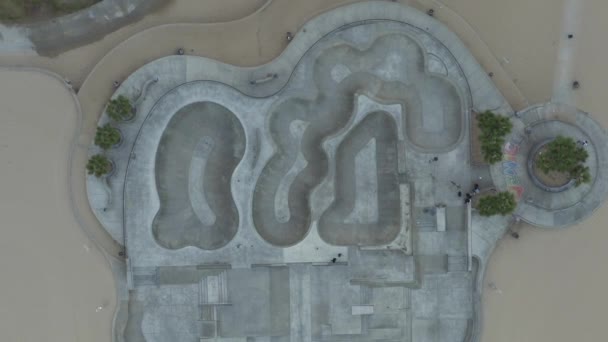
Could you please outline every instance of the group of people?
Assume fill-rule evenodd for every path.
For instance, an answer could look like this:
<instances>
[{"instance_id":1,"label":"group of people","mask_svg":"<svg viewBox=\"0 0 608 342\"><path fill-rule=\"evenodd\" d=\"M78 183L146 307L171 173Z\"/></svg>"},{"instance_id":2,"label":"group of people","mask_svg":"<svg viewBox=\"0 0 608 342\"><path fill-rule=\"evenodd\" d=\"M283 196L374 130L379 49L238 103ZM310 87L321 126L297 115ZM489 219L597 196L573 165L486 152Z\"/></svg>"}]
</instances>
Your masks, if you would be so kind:
<instances>
[{"instance_id":1,"label":"group of people","mask_svg":"<svg viewBox=\"0 0 608 342\"><path fill-rule=\"evenodd\" d=\"M466 204L470 203L472 198L476 195L480 193L480 189L479 184L475 183L473 188L471 192L467 192L465 195L464 203ZM459 190L457 194L459 196L457 197L462 197L463 195L462 191Z\"/></svg>"},{"instance_id":2,"label":"group of people","mask_svg":"<svg viewBox=\"0 0 608 342\"><path fill-rule=\"evenodd\" d=\"M332 258L331 261L332 263L336 263L338 259L336 258ZM342 253L338 253L338 258L341 258L342 257Z\"/></svg>"}]
</instances>

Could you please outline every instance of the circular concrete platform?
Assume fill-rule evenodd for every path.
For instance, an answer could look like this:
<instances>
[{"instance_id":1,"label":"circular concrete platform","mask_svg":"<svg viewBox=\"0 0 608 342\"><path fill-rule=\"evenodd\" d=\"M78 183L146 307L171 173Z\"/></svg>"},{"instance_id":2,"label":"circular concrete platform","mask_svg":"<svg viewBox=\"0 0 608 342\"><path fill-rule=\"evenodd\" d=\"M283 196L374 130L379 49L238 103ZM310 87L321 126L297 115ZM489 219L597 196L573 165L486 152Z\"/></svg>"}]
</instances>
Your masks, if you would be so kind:
<instances>
[{"instance_id":1,"label":"circular concrete platform","mask_svg":"<svg viewBox=\"0 0 608 342\"><path fill-rule=\"evenodd\" d=\"M514 127L505 145L503 162L491 166L492 178L499 189L515 192L519 202L515 215L533 225L544 227L565 227L575 224L588 217L606 199L608 192L608 150L601 148L608 144L608 137L602 127L586 113L571 107L550 103L530 107L517 113L513 121ZM586 148L589 154L586 164L589 168L592 178L592 182L578 186L565 187L559 191L549 191L535 180L528 167L529 159L539 145L560 135L573 138L578 141L590 141Z\"/></svg>"}]
</instances>

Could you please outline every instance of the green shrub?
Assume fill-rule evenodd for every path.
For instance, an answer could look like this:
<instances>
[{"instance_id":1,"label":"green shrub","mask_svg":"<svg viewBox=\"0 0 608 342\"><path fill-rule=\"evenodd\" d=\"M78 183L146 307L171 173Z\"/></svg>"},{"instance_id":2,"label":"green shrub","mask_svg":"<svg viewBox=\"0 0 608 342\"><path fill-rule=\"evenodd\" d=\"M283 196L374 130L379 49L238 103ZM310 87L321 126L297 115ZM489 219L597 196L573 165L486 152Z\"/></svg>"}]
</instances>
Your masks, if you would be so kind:
<instances>
[{"instance_id":1,"label":"green shrub","mask_svg":"<svg viewBox=\"0 0 608 342\"><path fill-rule=\"evenodd\" d=\"M98 127L95 137L94 142L96 145L105 150L109 149L119 143L121 139L121 135L119 130L113 127L109 124L107 124L102 127Z\"/></svg>"},{"instance_id":2,"label":"green shrub","mask_svg":"<svg viewBox=\"0 0 608 342\"><path fill-rule=\"evenodd\" d=\"M554 140L547 144L545 150L535 161L540 169L546 173L553 171L567 173L570 178L575 180L577 186L584 183L589 183L591 179L589 168L584 165L588 157L588 152L571 137L557 136Z\"/></svg>"},{"instance_id":3,"label":"green shrub","mask_svg":"<svg viewBox=\"0 0 608 342\"><path fill-rule=\"evenodd\" d=\"M494 195L489 195L485 196L480 199L477 207L479 211L480 215L484 216L503 215L507 215L511 213L516 209L517 203L513 194L513 193L506 191L500 192Z\"/></svg>"},{"instance_id":4,"label":"green shrub","mask_svg":"<svg viewBox=\"0 0 608 342\"><path fill-rule=\"evenodd\" d=\"M110 118L116 121L122 121L127 120L133 117L134 113L133 108L128 98L120 94L116 99L110 100L107 106L106 112Z\"/></svg>"},{"instance_id":5,"label":"green shrub","mask_svg":"<svg viewBox=\"0 0 608 342\"><path fill-rule=\"evenodd\" d=\"M112 163L106 156L101 154L98 154L91 157L87 163L86 168L89 175L94 175L97 177L101 177L111 172L113 167Z\"/></svg>"},{"instance_id":6,"label":"green shrub","mask_svg":"<svg viewBox=\"0 0 608 342\"><path fill-rule=\"evenodd\" d=\"M579 165L578 165L571 170L570 169L569 175L571 179L575 180L576 187L577 186L578 186L585 183L590 183L591 181L591 176L589 168L587 166Z\"/></svg>"},{"instance_id":7,"label":"green shrub","mask_svg":"<svg viewBox=\"0 0 608 342\"><path fill-rule=\"evenodd\" d=\"M477 115L478 125L480 132L480 137L481 151L486 162L490 164L496 163L502 160L503 156L502 149L505 143L505 137L511 132L512 124L507 117L495 114L490 111L486 111Z\"/></svg>"}]
</instances>

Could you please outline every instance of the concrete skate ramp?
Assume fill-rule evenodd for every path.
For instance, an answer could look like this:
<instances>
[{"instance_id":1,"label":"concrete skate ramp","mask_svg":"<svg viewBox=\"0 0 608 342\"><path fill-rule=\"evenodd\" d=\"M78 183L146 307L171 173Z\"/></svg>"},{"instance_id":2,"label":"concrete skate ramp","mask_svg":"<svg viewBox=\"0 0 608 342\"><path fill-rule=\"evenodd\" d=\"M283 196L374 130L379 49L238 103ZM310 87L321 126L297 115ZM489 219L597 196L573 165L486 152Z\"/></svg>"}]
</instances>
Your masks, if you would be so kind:
<instances>
[{"instance_id":1,"label":"concrete skate ramp","mask_svg":"<svg viewBox=\"0 0 608 342\"><path fill-rule=\"evenodd\" d=\"M389 34L377 39L372 48L372 53L368 54L370 59L381 65L385 70L383 77L399 80L400 87L391 87L385 91L388 98L397 100L402 103L405 109L407 139L416 146L426 151L439 151L451 148L458 142L462 134L464 117L461 98L455 86L442 75L428 72L429 57L422 50L419 43L409 36L398 34ZM374 69L379 67L373 64Z\"/></svg>"},{"instance_id":2,"label":"concrete skate ramp","mask_svg":"<svg viewBox=\"0 0 608 342\"><path fill-rule=\"evenodd\" d=\"M462 124L464 120L463 111L461 107L461 100L455 87L446 81L439 78L426 78L416 85L417 90L420 95L419 99L410 102L406 105L410 110L406 115L406 134L409 141L419 148L425 151L431 152L448 150L457 144L462 134Z\"/></svg>"},{"instance_id":3,"label":"concrete skate ramp","mask_svg":"<svg viewBox=\"0 0 608 342\"><path fill-rule=\"evenodd\" d=\"M397 103L403 106L405 114L404 122L389 124L382 118L370 119L370 127L382 126L381 132L389 135L378 139L379 149L394 148L386 139L395 139L396 124L405 126L406 137L412 144L427 151L444 150L456 145L461 135L463 116L460 99L454 86L444 78L426 71L424 55L418 43L408 36L401 34L388 34L377 38L367 49L359 50L346 43L335 45L323 51L317 58L311 71L318 94L314 99L287 98L278 102L269 113L269 135L274 142L275 152L262 170L254 191L253 205L253 216L255 228L263 239L274 245L283 247L297 244L307 235L311 223L310 194L328 174L328 157L322 147L322 141L346 128L354 113L354 104L359 94L364 94L384 103ZM348 245L355 242L363 244L377 245L394 238L399 224L397 203L394 211L391 204L380 211L388 210L392 213L382 219L385 231L378 236L370 232L379 224L353 229L344 227L335 229L347 234L344 238L329 232L329 226L322 228L329 243ZM337 212L330 214L326 217L328 224L342 215L344 210L351 206L352 199L340 199L335 203ZM379 177L389 177L380 181L382 188L386 184L394 185L395 175L383 172ZM396 162L396 152L386 150L379 154L394 154L392 162ZM354 134L364 136L369 132ZM355 191L342 188L343 192ZM370 241L365 242L365 236L369 237ZM344 153L350 148L345 145ZM392 196L392 192L383 195ZM398 192L398 185L393 190Z\"/></svg>"},{"instance_id":4,"label":"concrete skate ramp","mask_svg":"<svg viewBox=\"0 0 608 342\"><path fill-rule=\"evenodd\" d=\"M359 91L364 91L369 87L377 87L380 81L372 75L361 72L355 73L337 83L329 77L328 65L317 63L314 72L314 77L321 92L319 96L313 100L290 98L278 104L270 113L270 134L275 144L275 153L263 169L255 188L253 202L253 216L255 228L263 239L276 246L291 246L301 241L309 231L311 220L311 211L309 201L311 191L327 176L328 166L328 157L322 147L324 139L336 133L347 125L354 111L355 97Z\"/></svg>"},{"instance_id":5,"label":"concrete skate ramp","mask_svg":"<svg viewBox=\"0 0 608 342\"><path fill-rule=\"evenodd\" d=\"M227 244L236 234L239 223L239 215L231 193L231 183L232 173L242 158L245 150L245 137L243 128L234 114L227 109L217 104L209 102L199 102L184 107L173 116L162 136L156 155L156 180L160 203L160 208L153 223L153 233L158 243L166 248L177 249L187 246L194 246L208 250L217 249Z\"/></svg>"},{"instance_id":6,"label":"concrete skate ramp","mask_svg":"<svg viewBox=\"0 0 608 342\"><path fill-rule=\"evenodd\" d=\"M407 35L392 33L378 37L370 47L362 51L345 44L332 47L319 57L316 63L326 67L327 77L331 77L335 80L359 72L364 72L379 78L379 88L367 87L367 92L382 100L402 104L405 112L405 123L406 139L420 149L430 152L447 150L454 147L462 136L464 116L463 102L455 85L443 75L429 71L429 56L423 52L419 42ZM444 63L435 56L435 62ZM332 89L321 89L327 91Z\"/></svg>"},{"instance_id":7,"label":"concrete skate ramp","mask_svg":"<svg viewBox=\"0 0 608 342\"><path fill-rule=\"evenodd\" d=\"M349 133L339 146L336 155L336 171L335 198L331 206L324 213L319 222L319 234L327 243L337 245L381 245L390 243L399 234L401 217L397 154L397 130L395 122L388 113L376 112L368 115Z\"/></svg>"},{"instance_id":8,"label":"concrete skate ramp","mask_svg":"<svg viewBox=\"0 0 608 342\"><path fill-rule=\"evenodd\" d=\"M405 34L390 33L378 37L366 50L359 50L348 44L340 44L326 50L316 61L316 69L324 69L325 73L316 78L316 85L323 92L330 94L334 90L330 82L319 83L320 76L338 83L357 73L364 73L368 74L370 84L357 91L367 93L380 100L402 104L405 112L405 127L406 137L412 144L426 152L443 151L451 149L456 145L463 134L464 111L463 102L455 85L442 74L429 71L430 57L424 53L418 41ZM444 63L435 56L434 63Z\"/></svg>"}]
</instances>

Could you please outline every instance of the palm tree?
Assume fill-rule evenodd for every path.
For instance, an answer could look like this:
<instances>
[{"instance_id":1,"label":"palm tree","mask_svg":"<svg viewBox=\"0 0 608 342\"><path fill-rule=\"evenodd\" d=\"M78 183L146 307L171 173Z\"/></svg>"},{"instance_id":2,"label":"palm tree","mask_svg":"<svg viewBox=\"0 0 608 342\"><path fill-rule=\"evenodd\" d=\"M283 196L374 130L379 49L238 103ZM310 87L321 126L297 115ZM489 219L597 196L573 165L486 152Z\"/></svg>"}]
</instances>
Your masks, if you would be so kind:
<instances>
[{"instance_id":1,"label":"palm tree","mask_svg":"<svg viewBox=\"0 0 608 342\"><path fill-rule=\"evenodd\" d=\"M489 111L486 111L477 115L478 125L481 132L479 138L481 146L481 150L485 161L490 164L496 163L502 160L502 148L505 142L504 138L511 132L512 124L508 117L502 116Z\"/></svg>"},{"instance_id":2,"label":"palm tree","mask_svg":"<svg viewBox=\"0 0 608 342\"><path fill-rule=\"evenodd\" d=\"M116 121L125 121L131 119L135 114L133 107L131 104L129 99L123 95L121 95L116 98L109 101L106 111L110 118Z\"/></svg>"},{"instance_id":3,"label":"palm tree","mask_svg":"<svg viewBox=\"0 0 608 342\"><path fill-rule=\"evenodd\" d=\"M535 160L541 170L546 173L553 171L569 174L570 179L575 180L576 187L584 183L589 183L591 179L589 168L584 165L588 157L588 152L582 147L578 145L572 137L557 136L555 139L546 145L546 150Z\"/></svg>"},{"instance_id":4,"label":"palm tree","mask_svg":"<svg viewBox=\"0 0 608 342\"><path fill-rule=\"evenodd\" d=\"M574 180L575 181L575 185L578 186L585 183L590 183L591 181L591 176L590 172L589 167L581 165L578 165L572 169L569 173L570 178Z\"/></svg>"},{"instance_id":5,"label":"palm tree","mask_svg":"<svg viewBox=\"0 0 608 342\"><path fill-rule=\"evenodd\" d=\"M98 178L103 176L111 172L113 168L112 162L103 154L98 154L92 156L87 163L86 168L89 175L93 175Z\"/></svg>"},{"instance_id":6,"label":"palm tree","mask_svg":"<svg viewBox=\"0 0 608 342\"><path fill-rule=\"evenodd\" d=\"M94 141L95 145L96 145L105 150L106 150L118 144L121 140L121 135L119 130L113 127L109 124L107 124L102 127L98 127L95 137Z\"/></svg>"}]
</instances>

